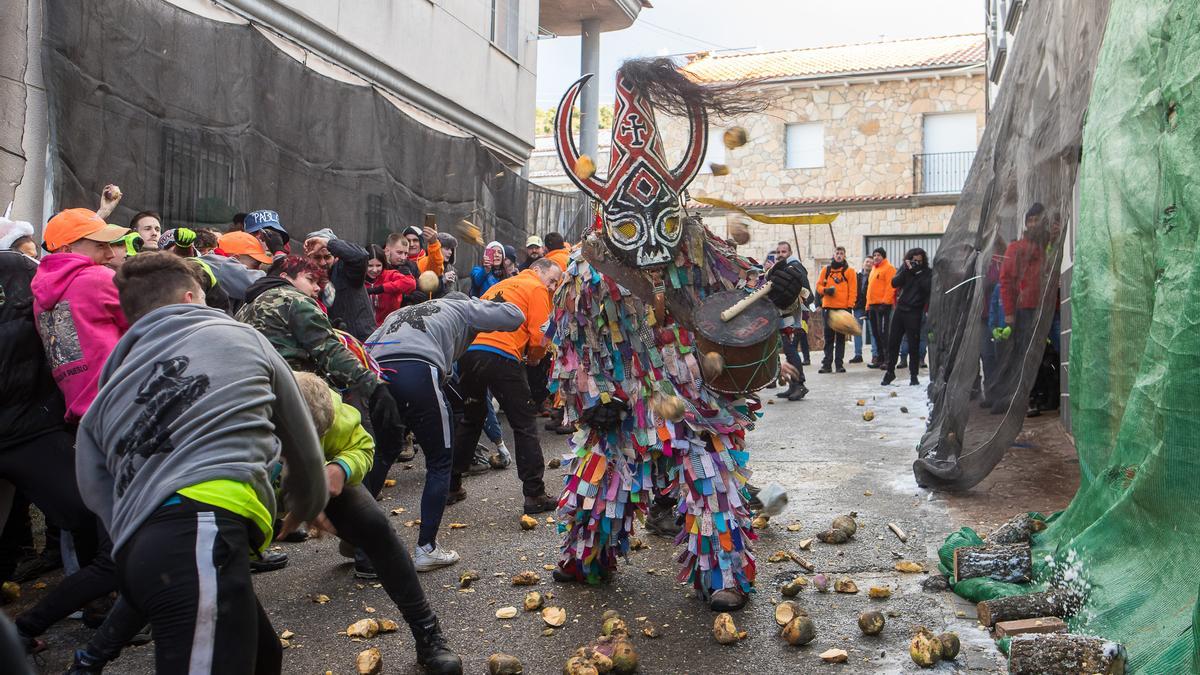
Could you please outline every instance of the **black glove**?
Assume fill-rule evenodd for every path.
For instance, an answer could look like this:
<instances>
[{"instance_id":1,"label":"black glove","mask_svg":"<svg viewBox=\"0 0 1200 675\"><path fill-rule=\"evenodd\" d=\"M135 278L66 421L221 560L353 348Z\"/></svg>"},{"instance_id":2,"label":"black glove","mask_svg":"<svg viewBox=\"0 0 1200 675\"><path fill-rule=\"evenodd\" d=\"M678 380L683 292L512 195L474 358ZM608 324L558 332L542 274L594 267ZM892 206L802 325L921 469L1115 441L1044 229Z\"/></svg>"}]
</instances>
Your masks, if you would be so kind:
<instances>
[{"instance_id":1,"label":"black glove","mask_svg":"<svg viewBox=\"0 0 1200 675\"><path fill-rule=\"evenodd\" d=\"M619 426L624 415L629 409L625 402L614 397L608 403L604 403L585 410L581 416L581 421L600 432L607 432Z\"/></svg>"},{"instance_id":2,"label":"black glove","mask_svg":"<svg viewBox=\"0 0 1200 675\"><path fill-rule=\"evenodd\" d=\"M284 239L278 231L272 228L263 228L260 232L268 250L273 256L281 253L286 253Z\"/></svg>"},{"instance_id":3,"label":"black glove","mask_svg":"<svg viewBox=\"0 0 1200 675\"><path fill-rule=\"evenodd\" d=\"M802 267L794 263L774 265L767 277L772 284L772 288L768 293L769 300L780 309L786 309L792 306L797 300L801 292L808 282L807 277Z\"/></svg>"},{"instance_id":4,"label":"black glove","mask_svg":"<svg viewBox=\"0 0 1200 675\"><path fill-rule=\"evenodd\" d=\"M399 414L397 405L386 384L380 383L372 393L368 403L368 408L371 422L376 434L380 434L394 429L399 423Z\"/></svg>"},{"instance_id":5,"label":"black glove","mask_svg":"<svg viewBox=\"0 0 1200 675\"><path fill-rule=\"evenodd\" d=\"M831 287L826 287L823 292L826 296L831 296L835 295L836 291L835 287L829 286Z\"/></svg>"},{"instance_id":6,"label":"black glove","mask_svg":"<svg viewBox=\"0 0 1200 675\"><path fill-rule=\"evenodd\" d=\"M378 286L370 286L366 288L366 293L369 295L377 295L383 293L384 289L381 284Z\"/></svg>"}]
</instances>

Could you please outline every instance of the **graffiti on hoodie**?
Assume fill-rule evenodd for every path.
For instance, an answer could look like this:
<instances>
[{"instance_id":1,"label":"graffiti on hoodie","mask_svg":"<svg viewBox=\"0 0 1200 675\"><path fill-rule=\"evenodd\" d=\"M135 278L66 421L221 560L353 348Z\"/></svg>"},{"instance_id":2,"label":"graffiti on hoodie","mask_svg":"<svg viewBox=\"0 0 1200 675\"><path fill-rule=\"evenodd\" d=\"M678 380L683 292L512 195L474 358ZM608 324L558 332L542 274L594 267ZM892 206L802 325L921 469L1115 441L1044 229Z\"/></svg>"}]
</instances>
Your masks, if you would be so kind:
<instances>
[{"instance_id":1,"label":"graffiti on hoodie","mask_svg":"<svg viewBox=\"0 0 1200 675\"><path fill-rule=\"evenodd\" d=\"M140 468L154 455L171 453L174 449L170 438L173 423L186 415L191 406L207 391L210 383L208 375L184 376L191 360L185 356L175 356L155 363L151 372L140 385L135 402L143 407L127 433L119 441L115 452L120 458L116 486L116 496L121 497Z\"/></svg>"},{"instance_id":2,"label":"graffiti on hoodie","mask_svg":"<svg viewBox=\"0 0 1200 675\"><path fill-rule=\"evenodd\" d=\"M84 357L69 302L65 301L56 304L53 308L40 313L38 317L38 325L44 348L51 370L57 370L61 367L71 363L82 361Z\"/></svg>"},{"instance_id":3,"label":"graffiti on hoodie","mask_svg":"<svg viewBox=\"0 0 1200 675\"><path fill-rule=\"evenodd\" d=\"M433 316L441 311L440 304L432 302L427 302L402 308L391 315L391 319L384 332L389 333L396 333L404 324L422 332L427 332L425 318Z\"/></svg>"}]
</instances>

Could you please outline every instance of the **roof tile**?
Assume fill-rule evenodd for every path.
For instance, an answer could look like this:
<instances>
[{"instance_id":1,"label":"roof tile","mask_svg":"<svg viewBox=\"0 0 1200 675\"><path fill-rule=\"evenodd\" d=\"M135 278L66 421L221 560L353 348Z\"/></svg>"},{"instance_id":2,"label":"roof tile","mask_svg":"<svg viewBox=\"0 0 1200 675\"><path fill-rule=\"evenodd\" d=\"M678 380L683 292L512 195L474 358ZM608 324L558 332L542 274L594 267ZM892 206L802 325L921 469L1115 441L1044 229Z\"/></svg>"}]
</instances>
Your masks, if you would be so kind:
<instances>
[{"instance_id":1,"label":"roof tile","mask_svg":"<svg viewBox=\"0 0 1200 675\"><path fill-rule=\"evenodd\" d=\"M892 72L985 63L986 46L984 34L966 34L895 41L774 51L713 54L703 52L693 55L681 69L699 82L720 82L762 78L767 80L808 79L850 74Z\"/></svg>"}]
</instances>

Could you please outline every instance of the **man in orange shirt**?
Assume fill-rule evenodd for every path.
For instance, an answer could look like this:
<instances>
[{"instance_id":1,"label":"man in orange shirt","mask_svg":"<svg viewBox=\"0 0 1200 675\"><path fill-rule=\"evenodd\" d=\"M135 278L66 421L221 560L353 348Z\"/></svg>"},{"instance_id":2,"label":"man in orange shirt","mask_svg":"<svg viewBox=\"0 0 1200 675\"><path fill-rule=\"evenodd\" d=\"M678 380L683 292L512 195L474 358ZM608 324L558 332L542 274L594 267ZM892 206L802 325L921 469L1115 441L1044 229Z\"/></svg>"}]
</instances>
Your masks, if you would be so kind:
<instances>
[{"instance_id":1,"label":"man in orange shirt","mask_svg":"<svg viewBox=\"0 0 1200 675\"><path fill-rule=\"evenodd\" d=\"M461 478L469 467L486 417L486 398L489 392L496 397L514 433L517 470L523 484L524 512L528 515L554 510L558 500L545 494L544 461L536 429L536 411L523 363L537 364L545 354L543 327L548 322L552 309L551 296L562 280L562 270L554 261L543 258L532 263L529 268L492 286L483 294L482 299L514 304L525 314L526 320L516 331L480 333L459 361L460 373L459 391L464 401L464 416L454 435L454 464L447 503L452 504L466 498Z\"/></svg>"},{"instance_id":2,"label":"man in orange shirt","mask_svg":"<svg viewBox=\"0 0 1200 675\"><path fill-rule=\"evenodd\" d=\"M836 365L836 372L845 373L844 358L846 335L833 331L828 318L830 310L838 310L853 311L857 294L856 271L847 264L845 257L845 247L837 246L832 262L823 269L818 279L817 292L821 295L825 318L824 339L825 343L823 364L817 373L826 374L833 372L832 368Z\"/></svg>"},{"instance_id":3,"label":"man in orange shirt","mask_svg":"<svg viewBox=\"0 0 1200 675\"><path fill-rule=\"evenodd\" d=\"M887 251L880 246L872 252L873 265L867 286L867 310L873 344L873 356L868 368L881 368L887 363L891 316L896 297L896 290L891 284L896 272L895 268L887 259Z\"/></svg>"}]
</instances>

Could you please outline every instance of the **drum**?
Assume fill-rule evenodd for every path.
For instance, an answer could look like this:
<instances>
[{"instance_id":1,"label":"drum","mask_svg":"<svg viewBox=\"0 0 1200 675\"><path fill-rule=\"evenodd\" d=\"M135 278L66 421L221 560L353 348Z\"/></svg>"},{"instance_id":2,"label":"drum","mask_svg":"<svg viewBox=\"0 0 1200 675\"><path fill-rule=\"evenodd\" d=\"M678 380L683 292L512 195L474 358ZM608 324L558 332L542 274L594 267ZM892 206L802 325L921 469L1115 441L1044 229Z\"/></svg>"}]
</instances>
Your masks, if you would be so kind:
<instances>
[{"instance_id":1,"label":"drum","mask_svg":"<svg viewBox=\"0 0 1200 675\"><path fill-rule=\"evenodd\" d=\"M717 372L705 372L704 377L707 386L716 391L729 394L742 394L756 391L765 387L778 378L780 342L778 326L779 316L776 307L765 299L752 303L727 322L721 318L722 313L747 297L743 291L731 290L715 294L703 300L695 312L693 324L696 330L696 346L700 349L699 360L712 351L722 356L725 368Z\"/></svg>"}]
</instances>

